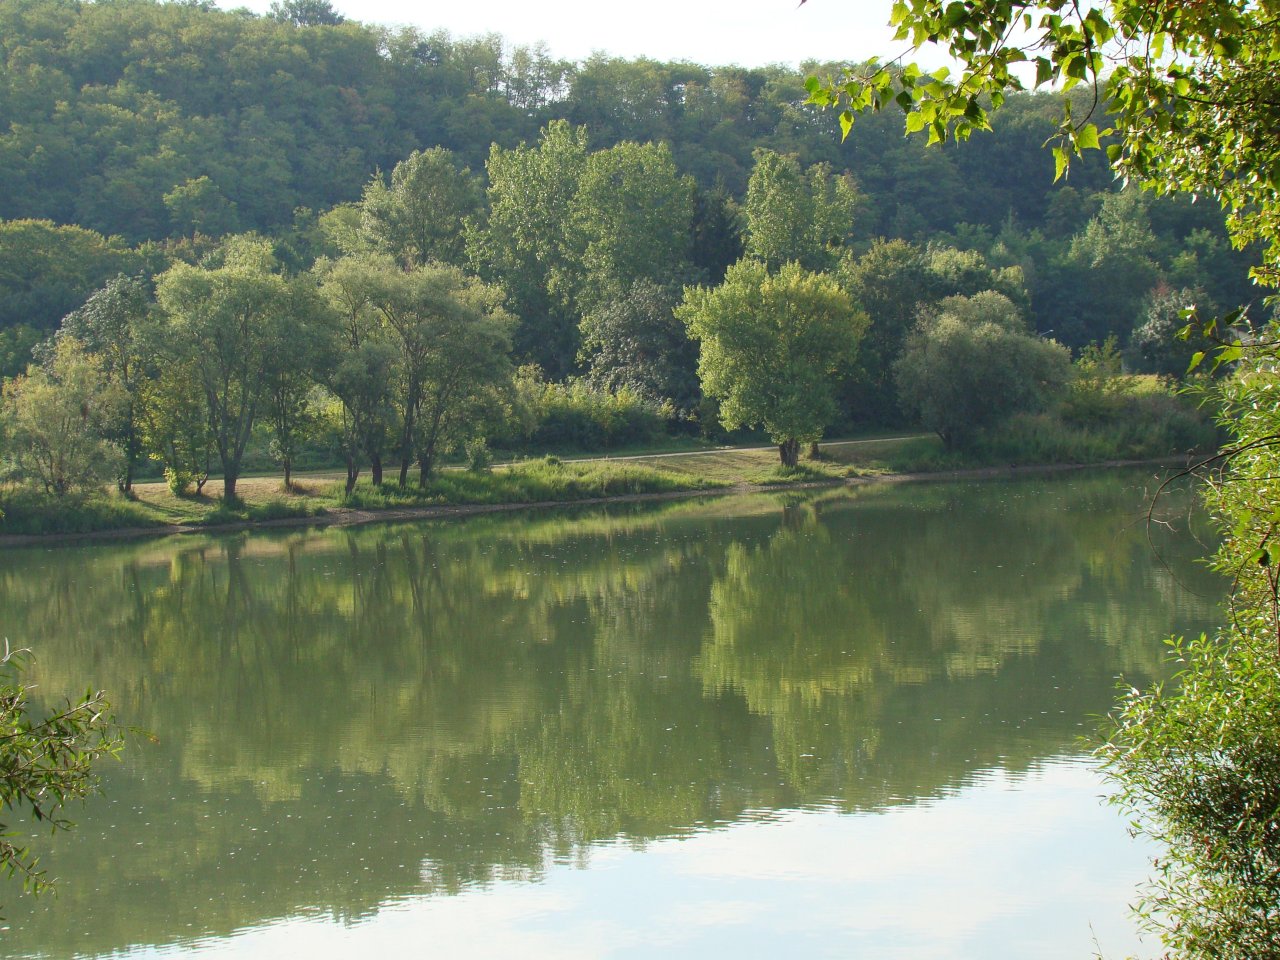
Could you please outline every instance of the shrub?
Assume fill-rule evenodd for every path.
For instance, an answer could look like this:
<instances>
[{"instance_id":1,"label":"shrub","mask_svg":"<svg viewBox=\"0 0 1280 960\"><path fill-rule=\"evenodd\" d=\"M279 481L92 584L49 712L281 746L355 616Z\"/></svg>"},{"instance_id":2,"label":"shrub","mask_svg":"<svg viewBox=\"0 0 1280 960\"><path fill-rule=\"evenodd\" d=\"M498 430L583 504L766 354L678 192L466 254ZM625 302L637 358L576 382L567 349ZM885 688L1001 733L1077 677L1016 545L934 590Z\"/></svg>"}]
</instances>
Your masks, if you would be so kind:
<instances>
[{"instance_id":1,"label":"shrub","mask_svg":"<svg viewBox=\"0 0 1280 960\"><path fill-rule=\"evenodd\" d=\"M492 454L484 437L477 437L464 443L464 457L467 469L473 472L484 472L489 470L492 464Z\"/></svg>"}]
</instances>

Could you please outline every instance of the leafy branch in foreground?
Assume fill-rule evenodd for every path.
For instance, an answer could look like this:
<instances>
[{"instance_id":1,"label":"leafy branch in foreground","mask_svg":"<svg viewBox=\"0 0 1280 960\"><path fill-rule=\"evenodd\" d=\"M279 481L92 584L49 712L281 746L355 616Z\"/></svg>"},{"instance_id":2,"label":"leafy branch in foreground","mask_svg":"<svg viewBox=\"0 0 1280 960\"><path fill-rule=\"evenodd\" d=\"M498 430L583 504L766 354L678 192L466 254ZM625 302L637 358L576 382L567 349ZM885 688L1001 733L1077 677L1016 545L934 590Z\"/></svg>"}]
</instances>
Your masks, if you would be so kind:
<instances>
[{"instance_id":1,"label":"leafy branch in foreground","mask_svg":"<svg viewBox=\"0 0 1280 960\"><path fill-rule=\"evenodd\" d=\"M1217 197L1227 214L1228 229L1237 246L1260 242L1264 261L1254 272L1259 281L1273 286L1280 278L1280 11L1279 0L1222 0L1210 3L1171 3L1158 0L1114 0L1085 6L1074 0L895 0L890 21L909 51L891 63L873 59L840 75L807 80L810 102L840 109L840 123L846 136L859 112L897 105L905 112L907 133L926 133L930 143L968 138L973 131L990 129L990 112L1000 108L1008 94L1031 87L1070 91L1078 85L1087 92L1084 98L1064 97L1058 132L1052 140L1058 178L1066 172L1072 155L1104 146L1116 172L1161 193L1184 192ZM958 65L927 72L906 60L926 47L936 49Z\"/></svg>"},{"instance_id":2,"label":"leafy branch in foreground","mask_svg":"<svg viewBox=\"0 0 1280 960\"><path fill-rule=\"evenodd\" d=\"M6 639L0 663L0 817L0 870L7 871L9 877L21 876L25 888L37 894L51 885L28 845L20 841L10 822L12 816L28 814L55 831L73 826L62 813L70 802L86 798L97 791L98 780L92 768L105 755L118 755L123 740L109 712L109 705L101 691L87 690L83 697L43 716L35 713L28 696L33 687L19 679L26 650L10 650Z\"/></svg>"}]
</instances>

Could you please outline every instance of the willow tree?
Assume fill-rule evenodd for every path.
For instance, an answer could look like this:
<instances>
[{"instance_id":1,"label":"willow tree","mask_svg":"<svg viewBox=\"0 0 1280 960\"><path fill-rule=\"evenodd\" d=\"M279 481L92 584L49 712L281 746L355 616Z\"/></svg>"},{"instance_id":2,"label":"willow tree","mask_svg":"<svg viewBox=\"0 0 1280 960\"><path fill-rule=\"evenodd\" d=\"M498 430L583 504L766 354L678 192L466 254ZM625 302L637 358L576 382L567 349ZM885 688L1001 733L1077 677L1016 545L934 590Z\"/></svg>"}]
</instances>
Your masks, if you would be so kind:
<instances>
[{"instance_id":1,"label":"willow tree","mask_svg":"<svg viewBox=\"0 0 1280 960\"><path fill-rule=\"evenodd\" d=\"M210 434L222 469L224 501L234 502L244 453L264 402L274 364L302 335L294 288L278 271L268 242L254 237L236 237L223 246L211 262L198 266L177 263L157 279L156 299L167 320L163 348L174 361L188 361L206 399Z\"/></svg>"}]
</instances>

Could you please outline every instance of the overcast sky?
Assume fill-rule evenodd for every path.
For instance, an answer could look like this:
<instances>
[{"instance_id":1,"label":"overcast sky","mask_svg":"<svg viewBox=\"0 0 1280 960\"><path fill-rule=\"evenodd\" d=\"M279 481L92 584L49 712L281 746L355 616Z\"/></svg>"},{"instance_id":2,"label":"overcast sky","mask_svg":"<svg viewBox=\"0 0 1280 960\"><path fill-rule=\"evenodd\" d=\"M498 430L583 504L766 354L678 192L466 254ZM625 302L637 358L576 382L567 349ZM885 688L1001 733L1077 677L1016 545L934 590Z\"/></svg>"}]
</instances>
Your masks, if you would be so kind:
<instances>
[{"instance_id":1,"label":"overcast sky","mask_svg":"<svg viewBox=\"0 0 1280 960\"><path fill-rule=\"evenodd\" d=\"M860 60L875 55L894 57L901 53L904 45L894 43L887 25L891 0L810 0L800 7L797 0L642 0L626 3L590 2L586 0L495 0L440 3L417 0L331 0L335 9L347 17L367 23L410 24L428 30L446 29L456 37L498 32L513 46L544 42L555 57L581 61L597 51L631 59L643 56L660 60L688 60L711 66L734 64L753 67L778 62L794 66L805 60L835 61ZM269 8L271 0L218 0L223 8L246 7L261 14Z\"/></svg>"}]
</instances>

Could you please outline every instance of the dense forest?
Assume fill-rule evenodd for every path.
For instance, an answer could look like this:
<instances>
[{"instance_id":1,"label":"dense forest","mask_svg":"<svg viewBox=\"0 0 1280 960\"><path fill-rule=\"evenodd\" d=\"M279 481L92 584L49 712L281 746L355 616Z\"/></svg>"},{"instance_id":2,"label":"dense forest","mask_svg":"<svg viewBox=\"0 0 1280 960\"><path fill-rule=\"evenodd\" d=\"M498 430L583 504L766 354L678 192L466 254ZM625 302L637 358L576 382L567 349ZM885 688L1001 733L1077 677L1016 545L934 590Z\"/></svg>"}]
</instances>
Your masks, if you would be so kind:
<instances>
[{"instance_id":1,"label":"dense forest","mask_svg":"<svg viewBox=\"0 0 1280 960\"><path fill-rule=\"evenodd\" d=\"M1062 379L1059 361L1026 343L1055 341L1078 356L1090 346L1132 370L1178 374L1192 349L1170 344L1185 307L1210 313L1248 302L1250 251L1232 251L1215 205L1121 190L1098 152L1057 183L1044 143L1054 132L1059 103L1055 95L1017 94L999 111L994 132L938 149L904 137L900 117L864 116L843 143L832 115L806 104L805 69L720 67L598 57L572 64L491 36L467 38L345 21L323 2L285 2L263 17L197 2L0 0L0 375L19 375L36 355L50 385L94 375L121 388L101 431L133 465L147 453L179 474L217 453L224 473L263 438L271 389L278 421L307 406L314 420L328 402L331 443L380 472L382 451L428 470L439 452L476 433L508 441L535 433L589 447L594 437L569 423L547 428L552 409L644 406L667 420L709 432L741 403L726 387L709 400L697 364L722 343L685 300L685 289L713 289L743 257L774 273L788 263L832 281L849 301L832 314L856 318L819 427L894 426L915 418L953 442L929 413L954 404L903 386L931 371L928 346L949 337L1039 363L1041 385ZM264 322L236 348L274 361L242 377L239 397L214 397L213 381L230 373L197 369L219 350L209 303L232 313L247 295ZM464 373L470 391L445 384L440 373L479 351L496 360ZM735 422L773 427L749 403ZM79 345L39 346L61 328ZM288 469L289 426L274 440ZM96 358L97 373L78 367L77 348Z\"/></svg>"}]
</instances>

